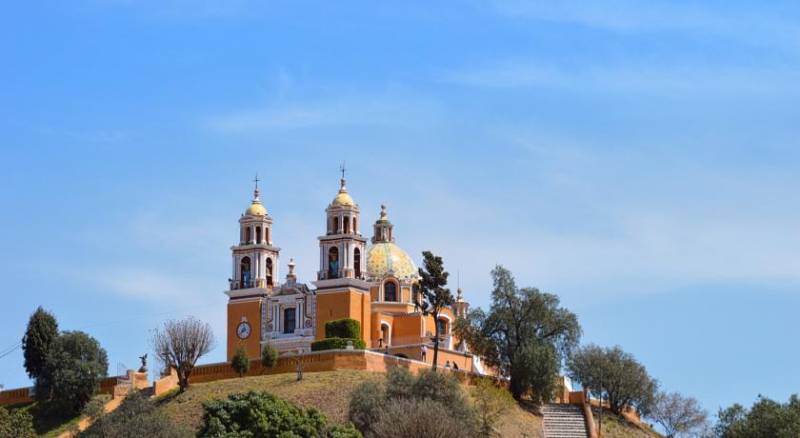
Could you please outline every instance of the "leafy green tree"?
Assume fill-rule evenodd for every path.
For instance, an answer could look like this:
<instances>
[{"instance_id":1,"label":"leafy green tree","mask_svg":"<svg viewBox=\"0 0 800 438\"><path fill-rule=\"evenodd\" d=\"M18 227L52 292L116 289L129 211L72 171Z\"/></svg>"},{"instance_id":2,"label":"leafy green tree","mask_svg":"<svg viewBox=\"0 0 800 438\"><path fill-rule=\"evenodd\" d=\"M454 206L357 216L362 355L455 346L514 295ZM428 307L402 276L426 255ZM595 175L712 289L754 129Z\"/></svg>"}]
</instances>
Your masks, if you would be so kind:
<instances>
[{"instance_id":1,"label":"leafy green tree","mask_svg":"<svg viewBox=\"0 0 800 438\"><path fill-rule=\"evenodd\" d=\"M24 354L24 366L30 378L35 379L40 375L45 364L46 357L51 345L58 336L58 325L55 317L40 306L30 317L25 334L22 340L22 347Z\"/></svg>"},{"instance_id":2,"label":"leafy green tree","mask_svg":"<svg viewBox=\"0 0 800 438\"><path fill-rule=\"evenodd\" d=\"M77 437L82 438L137 438L141 437L158 438L188 438L194 436L191 432L173 423L166 414L158 409L154 402L150 400L148 396L139 391L135 391L127 396L120 407L110 413L101 416L88 428Z\"/></svg>"},{"instance_id":3,"label":"leafy green tree","mask_svg":"<svg viewBox=\"0 0 800 438\"><path fill-rule=\"evenodd\" d=\"M278 352L272 345L267 343L262 350L261 355L261 363L264 368L270 368L274 367L277 363L278 356Z\"/></svg>"},{"instance_id":4,"label":"leafy green tree","mask_svg":"<svg viewBox=\"0 0 800 438\"><path fill-rule=\"evenodd\" d=\"M509 387L513 398L519 399L528 392L536 404L550 400L557 387L557 378L561 363L571 350L577 346L581 333L581 329L576 316L565 308L559 307L560 301L556 295L541 292L534 288L518 288L510 271L498 265L491 273L493 279L492 304L488 314L481 309L475 309L456 322L456 334L466 341L472 351L482 356L487 364L497 369L501 376L509 378Z\"/></svg>"},{"instance_id":5,"label":"leafy green tree","mask_svg":"<svg viewBox=\"0 0 800 438\"><path fill-rule=\"evenodd\" d=\"M351 426L341 426L330 423L325 416L314 409L303 409L268 393L251 391L230 395L227 400L214 400L204 403L204 427L197 436L204 437L219 437L232 438L261 437L265 438L278 437L321 437L352 438L361 437L360 433Z\"/></svg>"},{"instance_id":6,"label":"leafy green tree","mask_svg":"<svg viewBox=\"0 0 800 438\"><path fill-rule=\"evenodd\" d=\"M0 405L0 438L33 438L37 436L33 426L33 417L26 411L22 409L18 409L10 411Z\"/></svg>"},{"instance_id":7,"label":"leafy green tree","mask_svg":"<svg viewBox=\"0 0 800 438\"><path fill-rule=\"evenodd\" d=\"M800 398L795 394L790 397L788 403L780 403L761 396L749 410L738 404L733 405L725 409L720 410L718 414L718 421L714 429L716 436L720 438L759 438L763 437L778 438L795 438L800 436Z\"/></svg>"},{"instance_id":8,"label":"leafy green tree","mask_svg":"<svg viewBox=\"0 0 800 438\"><path fill-rule=\"evenodd\" d=\"M603 400L607 400L612 411L621 415L626 407L636 408L641 415L648 416L653 408L658 385L656 381L647 373L646 368L642 365L630 354L623 351L620 347L604 348L594 345L589 345L576 350L570 357L567 364L570 377L589 390L591 394Z\"/></svg>"},{"instance_id":9,"label":"leafy green tree","mask_svg":"<svg viewBox=\"0 0 800 438\"><path fill-rule=\"evenodd\" d=\"M667 437L670 438L681 436L697 436L707 425L707 413L700 405L697 400L691 397L685 397L676 392L670 393L659 392L656 395L652 411L648 417L654 420L663 427Z\"/></svg>"},{"instance_id":10,"label":"leafy green tree","mask_svg":"<svg viewBox=\"0 0 800 438\"><path fill-rule=\"evenodd\" d=\"M435 256L431 251L423 251L423 258L424 268L419 268L420 279L416 286L416 291L414 295L414 301L416 308L420 310L423 315L428 315L432 316L435 322L434 345L434 349L432 366L434 371L437 369L438 354L441 334L440 331L439 318L443 309L452 305L456 301L448 288L446 288L449 273L444 270L443 262L441 256Z\"/></svg>"},{"instance_id":11,"label":"leafy green tree","mask_svg":"<svg viewBox=\"0 0 800 438\"><path fill-rule=\"evenodd\" d=\"M107 355L96 339L81 331L68 331L62 333L52 344L46 358L45 365L37 381L37 393L42 390L51 395L53 402L60 406L65 410L74 413L79 413L90 400L99 387L99 380L107 375L108 364Z\"/></svg>"},{"instance_id":12,"label":"leafy green tree","mask_svg":"<svg viewBox=\"0 0 800 438\"><path fill-rule=\"evenodd\" d=\"M249 371L250 365L250 361L248 357L245 349L243 346L239 346L236 351L231 361L231 366L235 372L239 374L240 378Z\"/></svg>"}]
</instances>

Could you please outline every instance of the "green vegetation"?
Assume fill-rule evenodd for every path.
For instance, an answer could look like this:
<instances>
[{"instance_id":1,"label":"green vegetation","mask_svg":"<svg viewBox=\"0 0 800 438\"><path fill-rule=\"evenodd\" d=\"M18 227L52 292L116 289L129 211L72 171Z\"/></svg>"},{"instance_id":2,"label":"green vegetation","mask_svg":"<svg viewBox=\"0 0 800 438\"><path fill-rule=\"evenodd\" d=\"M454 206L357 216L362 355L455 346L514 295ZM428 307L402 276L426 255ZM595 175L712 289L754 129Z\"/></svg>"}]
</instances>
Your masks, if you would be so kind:
<instances>
[{"instance_id":1,"label":"green vegetation","mask_svg":"<svg viewBox=\"0 0 800 438\"><path fill-rule=\"evenodd\" d=\"M248 357L245 349L243 346L239 346L236 351L231 361L231 366L236 373L241 377L249 371L250 365L250 361Z\"/></svg>"},{"instance_id":2,"label":"green vegetation","mask_svg":"<svg viewBox=\"0 0 800 438\"><path fill-rule=\"evenodd\" d=\"M51 345L58 336L58 325L55 317L40 306L30 317L25 334L22 340L22 347L24 354L24 366L30 378L37 379L42 372L45 366L46 357Z\"/></svg>"},{"instance_id":3,"label":"green vegetation","mask_svg":"<svg viewBox=\"0 0 800 438\"><path fill-rule=\"evenodd\" d=\"M37 436L33 426L33 418L27 411L22 409L9 411L0 405L0 438L32 438Z\"/></svg>"},{"instance_id":4,"label":"green vegetation","mask_svg":"<svg viewBox=\"0 0 800 438\"><path fill-rule=\"evenodd\" d=\"M494 287L492 294L492 305L488 314L481 309L472 310L464 319L459 319L456 324L456 333L469 344L472 351L482 356L488 365L496 368L502 376L509 378L510 391L515 399L520 400L526 393L536 405L550 400L557 387L558 372L564 358L577 346L582 331L576 316L563 307L559 307L560 301L556 295L543 293L534 288L518 288L510 271L498 265L492 272Z\"/></svg>"},{"instance_id":5,"label":"green vegetation","mask_svg":"<svg viewBox=\"0 0 800 438\"><path fill-rule=\"evenodd\" d=\"M795 438L800 436L800 398L795 394L790 397L788 403L782 403L760 396L749 410L739 404L735 404L725 409L721 409L718 414L718 422L714 430L717 437L722 438L759 438L763 437L786 438Z\"/></svg>"},{"instance_id":6,"label":"green vegetation","mask_svg":"<svg viewBox=\"0 0 800 438\"><path fill-rule=\"evenodd\" d=\"M441 327L438 323L440 315L443 309L454 304L455 300L450 290L446 287L449 273L444 270L443 261L440 256L435 256L431 251L423 251L423 262L424 268L418 268L420 279L415 286L414 301L416 308L420 310L423 315L431 315L436 322L434 326L435 331L433 340L434 346L432 365L435 372L437 366Z\"/></svg>"},{"instance_id":7,"label":"green vegetation","mask_svg":"<svg viewBox=\"0 0 800 438\"><path fill-rule=\"evenodd\" d=\"M103 438L107 437L122 438L136 438L140 437L159 438L181 438L194 436L191 432L184 428L175 425L165 413L157 409L156 405L143 393L138 391L129 394L119 408L108 414L102 414L95 412L93 416L96 420L89 428L79 434L79 438Z\"/></svg>"},{"instance_id":8,"label":"green vegetation","mask_svg":"<svg viewBox=\"0 0 800 438\"><path fill-rule=\"evenodd\" d=\"M99 388L99 380L107 375L108 362L105 350L100 347L99 342L84 332L75 331L61 333L53 342L48 351L44 366L36 381L37 393L37 398L42 399L46 397L50 398L54 404L53 408L62 410L66 413L75 414L79 413L90 400ZM43 391L41 396L39 390Z\"/></svg>"},{"instance_id":9,"label":"green vegetation","mask_svg":"<svg viewBox=\"0 0 800 438\"><path fill-rule=\"evenodd\" d=\"M367 437L437 436L444 437L475 436L478 431L478 422L476 414L458 381L450 374L437 373L432 370L423 370L415 377L406 368L396 367L389 370L384 383L369 382L362 384L353 392L350 402L349 417L356 427Z\"/></svg>"},{"instance_id":10,"label":"green vegetation","mask_svg":"<svg viewBox=\"0 0 800 438\"><path fill-rule=\"evenodd\" d=\"M626 407L635 407L642 416L647 416L653 408L656 394L658 387L657 383L647 372L644 366L637 362L634 357L617 346L610 348L604 348L593 345L589 345L576 350L570 357L567 366L571 378L590 390L591 394L598 398L608 401L611 410L620 415Z\"/></svg>"},{"instance_id":11,"label":"green vegetation","mask_svg":"<svg viewBox=\"0 0 800 438\"><path fill-rule=\"evenodd\" d=\"M266 438L279 437L335 437L339 438L360 437L359 433L350 426L343 426L331 424L326 417L313 408L303 409L265 392L248 391L250 392L230 395L226 400L215 400L205 403L204 427L198 435L202 437L225 437L229 438L258 436Z\"/></svg>"},{"instance_id":12,"label":"green vegetation","mask_svg":"<svg viewBox=\"0 0 800 438\"><path fill-rule=\"evenodd\" d=\"M497 386L491 379L478 379L474 387L470 388L470 393L472 397L477 417L479 429L482 436L491 436L495 435L502 436L497 431L495 426L502 415L511 409L515 402L509 391L504 388Z\"/></svg>"},{"instance_id":13,"label":"green vegetation","mask_svg":"<svg viewBox=\"0 0 800 438\"><path fill-rule=\"evenodd\" d=\"M278 352L271 344L266 344L261 352L261 363L264 368L271 368L275 366L277 362L278 356Z\"/></svg>"},{"instance_id":14,"label":"green vegetation","mask_svg":"<svg viewBox=\"0 0 800 438\"><path fill-rule=\"evenodd\" d=\"M362 339L348 338L328 338L316 341L311 343L311 351L318 351L334 349L346 349L348 342L352 342L353 348L356 349L366 349L366 344Z\"/></svg>"},{"instance_id":15,"label":"green vegetation","mask_svg":"<svg viewBox=\"0 0 800 438\"><path fill-rule=\"evenodd\" d=\"M325 338L361 338L361 325L359 321L349 318L344 318L342 319L334 320L330 321L325 324Z\"/></svg>"}]
</instances>

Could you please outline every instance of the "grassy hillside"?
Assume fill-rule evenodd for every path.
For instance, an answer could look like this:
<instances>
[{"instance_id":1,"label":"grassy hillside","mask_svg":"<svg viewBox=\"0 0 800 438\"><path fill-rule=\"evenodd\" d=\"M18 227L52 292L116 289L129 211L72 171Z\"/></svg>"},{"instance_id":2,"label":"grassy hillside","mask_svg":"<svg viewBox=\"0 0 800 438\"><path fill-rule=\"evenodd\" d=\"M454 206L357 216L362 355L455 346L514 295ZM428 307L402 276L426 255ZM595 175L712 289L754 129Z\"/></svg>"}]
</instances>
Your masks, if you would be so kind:
<instances>
[{"instance_id":1,"label":"grassy hillside","mask_svg":"<svg viewBox=\"0 0 800 438\"><path fill-rule=\"evenodd\" d=\"M633 425L623 418L616 415L604 408L602 418L602 434L604 437L625 438L659 438L662 436L651 429L648 425L643 423L639 426ZM599 409L593 408L593 415L596 426L599 422Z\"/></svg>"},{"instance_id":2,"label":"grassy hillside","mask_svg":"<svg viewBox=\"0 0 800 438\"><path fill-rule=\"evenodd\" d=\"M305 373L302 382L296 382L294 374L267 375L263 376L238 378L195 384L182 394L172 393L162 396L159 400L159 407L176 422L196 431L201 427L203 414L202 403L208 400L225 398L228 394L250 390L265 391L304 407L314 407L336 422L346 422L348 405L351 392L360 383L367 380L382 381L383 375L378 373L353 370L340 370L328 372ZM516 406L500 420L499 432L505 437L543 438L541 417L533 413L533 409L525 406ZM604 436L610 438L649 438L659 436L628 424L625 421L605 414L603 428Z\"/></svg>"}]
</instances>

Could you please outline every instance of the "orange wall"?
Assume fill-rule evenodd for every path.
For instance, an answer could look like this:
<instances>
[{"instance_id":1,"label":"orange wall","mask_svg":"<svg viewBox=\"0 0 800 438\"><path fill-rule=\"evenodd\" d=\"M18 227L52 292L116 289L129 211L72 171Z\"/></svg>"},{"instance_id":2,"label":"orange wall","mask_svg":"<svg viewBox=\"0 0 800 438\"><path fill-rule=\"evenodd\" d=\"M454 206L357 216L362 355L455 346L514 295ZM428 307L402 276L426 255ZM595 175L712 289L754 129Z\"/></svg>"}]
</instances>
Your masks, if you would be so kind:
<instances>
[{"instance_id":1,"label":"orange wall","mask_svg":"<svg viewBox=\"0 0 800 438\"><path fill-rule=\"evenodd\" d=\"M371 340L371 318L370 295L351 289L345 289L340 292L326 293L317 295L316 335L316 339L323 339L325 335L325 323L329 321L344 318L351 318L357 320L361 323L362 339L369 344Z\"/></svg>"},{"instance_id":2,"label":"orange wall","mask_svg":"<svg viewBox=\"0 0 800 438\"><path fill-rule=\"evenodd\" d=\"M261 353L260 349L261 329L261 313L260 309L261 304L260 300L242 302L232 301L228 302L227 345L227 360L230 361L239 345L244 345L249 358L259 358ZM243 316L247 318L247 322L250 324L251 332L250 336L244 340L239 339L236 333L237 328L240 323Z\"/></svg>"}]
</instances>

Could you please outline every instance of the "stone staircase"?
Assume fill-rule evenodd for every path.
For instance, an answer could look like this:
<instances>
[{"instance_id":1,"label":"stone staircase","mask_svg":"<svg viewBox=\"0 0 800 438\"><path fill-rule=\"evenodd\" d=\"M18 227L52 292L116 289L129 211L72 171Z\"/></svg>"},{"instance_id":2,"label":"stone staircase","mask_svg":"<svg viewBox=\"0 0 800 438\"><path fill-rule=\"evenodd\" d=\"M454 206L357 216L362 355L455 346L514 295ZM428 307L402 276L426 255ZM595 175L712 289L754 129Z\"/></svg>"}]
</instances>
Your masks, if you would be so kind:
<instances>
[{"instance_id":1,"label":"stone staircase","mask_svg":"<svg viewBox=\"0 0 800 438\"><path fill-rule=\"evenodd\" d=\"M587 438L588 434L586 428L583 412L580 406L565 404L547 404L542 407L544 434L544 438Z\"/></svg>"}]
</instances>

